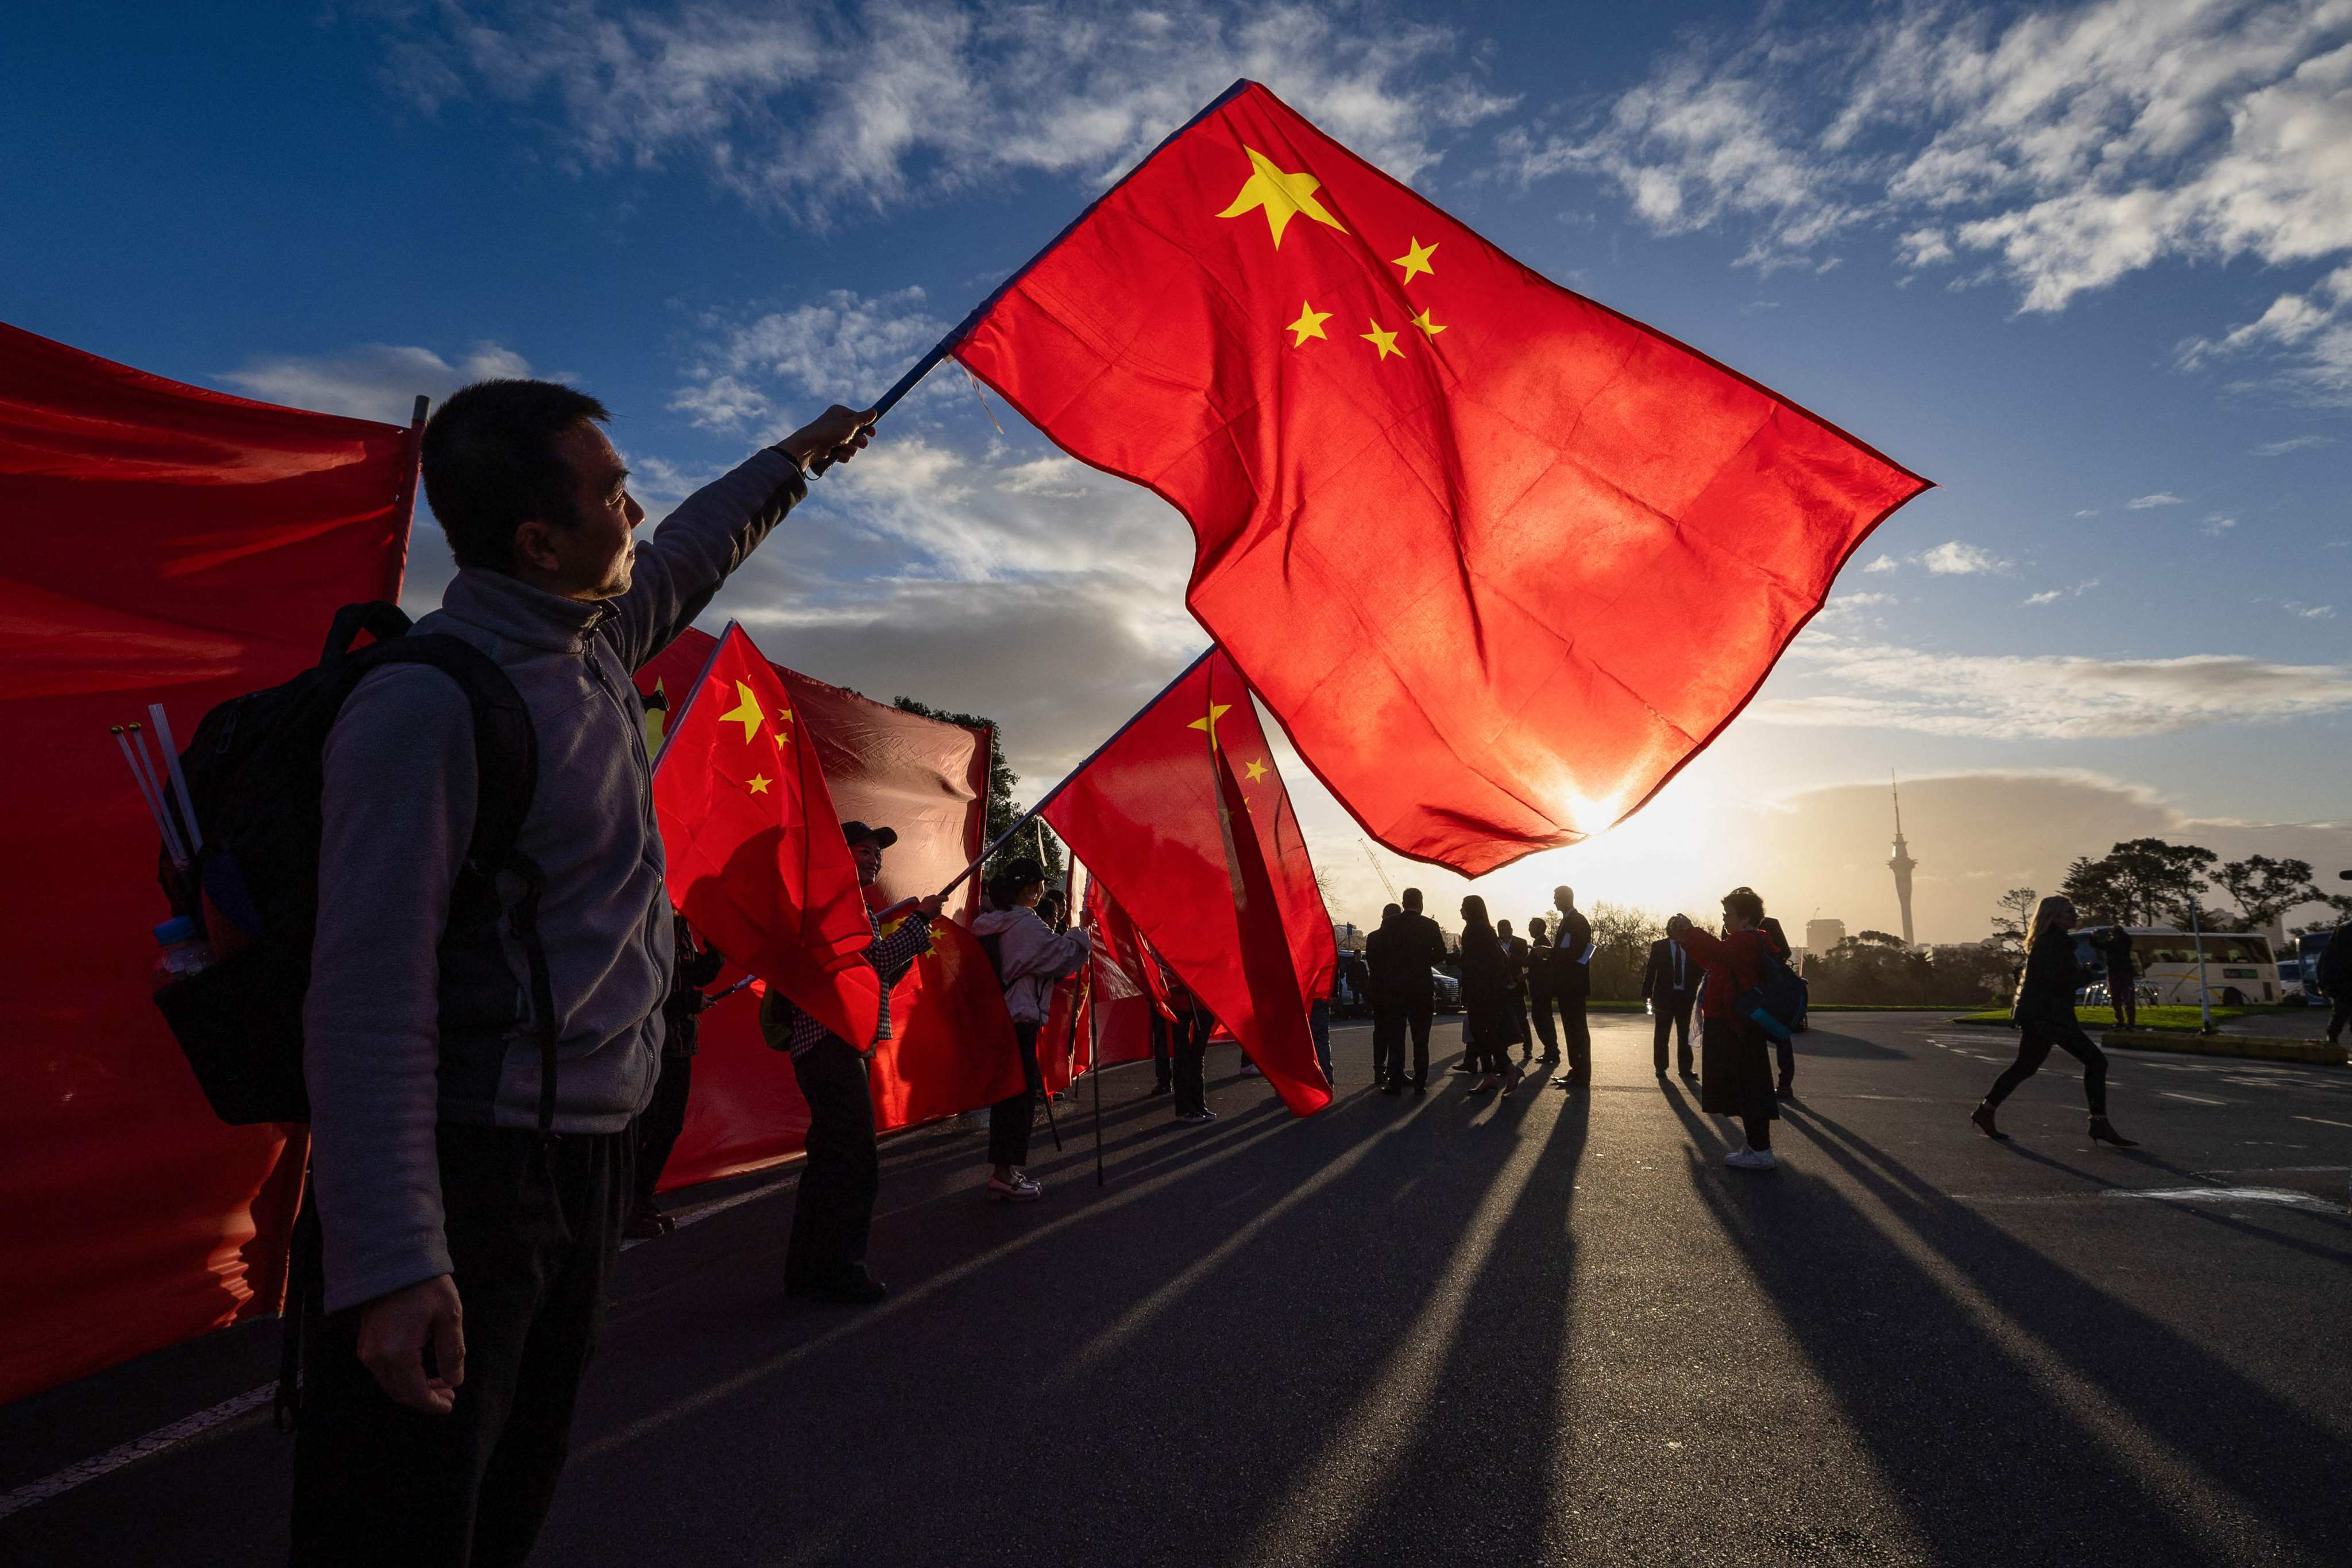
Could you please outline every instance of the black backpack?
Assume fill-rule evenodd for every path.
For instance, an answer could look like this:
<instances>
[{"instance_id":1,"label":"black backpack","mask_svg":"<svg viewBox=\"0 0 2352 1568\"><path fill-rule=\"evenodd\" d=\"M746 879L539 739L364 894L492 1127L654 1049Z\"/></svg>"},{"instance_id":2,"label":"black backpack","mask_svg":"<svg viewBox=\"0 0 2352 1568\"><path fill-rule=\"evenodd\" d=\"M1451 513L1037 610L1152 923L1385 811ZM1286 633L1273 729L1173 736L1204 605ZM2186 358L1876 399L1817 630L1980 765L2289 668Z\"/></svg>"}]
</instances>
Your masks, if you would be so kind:
<instances>
[{"instance_id":1,"label":"black backpack","mask_svg":"<svg viewBox=\"0 0 2352 1568\"><path fill-rule=\"evenodd\" d=\"M364 674L389 663L421 663L444 671L464 690L472 711L480 790L476 826L452 898L450 926L494 927L500 911L496 876L503 870L520 877L526 889L506 919L527 957L542 1064L541 1131L550 1129L554 1100L556 1013L535 918L544 874L514 847L536 788L537 752L530 714L511 680L489 656L453 635L409 636L410 619L392 604L372 601L339 610L318 665L282 684L226 700L205 714L180 759L204 839L191 877L182 879L166 865L163 879L176 910L214 931L239 933L207 968L163 986L155 998L215 1113L229 1125L308 1121L310 1110L302 1069L302 1017L316 921L325 742L347 698ZM376 640L354 649L362 629Z\"/></svg>"},{"instance_id":2,"label":"black backpack","mask_svg":"<svg viewBox=\"0 0 2352 1568\"><path fill-rule=\"evenodd\" d=\"M1774 1038L1786 1038L1802 1020L1807 1010L1808 993L1806 985L1768 942L1761 944L1759 960L1759 984L1738 994L1733 1006L1737 1015L1754 1022Z\"/></svg>"}]
</instances>

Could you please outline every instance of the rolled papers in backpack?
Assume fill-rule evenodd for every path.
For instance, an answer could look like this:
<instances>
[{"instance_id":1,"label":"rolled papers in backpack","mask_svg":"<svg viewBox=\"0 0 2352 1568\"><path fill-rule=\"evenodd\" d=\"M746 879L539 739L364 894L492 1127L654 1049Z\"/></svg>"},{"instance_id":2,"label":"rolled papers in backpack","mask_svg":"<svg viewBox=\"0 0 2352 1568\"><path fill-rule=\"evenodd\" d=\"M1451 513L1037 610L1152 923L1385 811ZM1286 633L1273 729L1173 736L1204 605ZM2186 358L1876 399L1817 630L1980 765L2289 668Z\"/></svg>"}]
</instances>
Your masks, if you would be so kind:
<instances>
[{"instance_id":1,"label":"rolled papers in backpack","mask_svg":"<svg viewBox=\"0 0 2352 1568\"><path fill-rule=\"evenodd\" d=\"M133 778L134 783L156 826L166 849L175 865L184 868L188 864L187 857L178 843L175 832L161 803L153 794L150 782L134 755L124 727L117 725L110 727Z\"/></svg>"},{"instance_id":2,"label":"rolled papers in backpack","mask_svg":"<svg viewBox=\"0 0 2352 1568\"><path fill-rule=\"evenodd\" d=\"M169 772L186 831L188 847L192 853L201 851L204 841L164 707L159 701L149 704L149 712L154 722L165 764Z\"/></svg>"},{"instance_id":3,"label":"rolled papers in backpack","mask_svg":"<svg viewBox=\"0 0 2352 1568\"><path fill-rule=\"evenodd\" d=\"M142 774L146 795L157 817L175 865L184 869L191 866L192 860L186 842L174 823L172 806L166 797L161 776L148 752L145 736L141 725L134 722L124 727L131 740L131 746L137 767Z\"/></svg>"}]
</instances>

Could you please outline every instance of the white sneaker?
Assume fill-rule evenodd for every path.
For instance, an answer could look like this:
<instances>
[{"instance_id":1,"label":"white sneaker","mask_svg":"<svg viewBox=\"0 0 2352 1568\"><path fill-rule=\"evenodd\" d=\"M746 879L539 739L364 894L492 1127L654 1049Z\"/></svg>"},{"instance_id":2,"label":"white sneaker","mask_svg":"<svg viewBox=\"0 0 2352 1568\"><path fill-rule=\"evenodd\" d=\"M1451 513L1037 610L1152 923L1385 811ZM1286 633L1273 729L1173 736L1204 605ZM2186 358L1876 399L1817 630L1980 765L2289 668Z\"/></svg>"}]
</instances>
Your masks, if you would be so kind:
<instances>
[{"instance_id":1,"label":"white sneaker","mask_svg":"<svg viewBox=\"0 0 2352 1568\"><path fill-rule=\"evenodd\" d=\"M992 1176L987 1187L988 1194L997 1202L1022 1203L1035 1201L1043 1195L1042 1183L1017 1169L1008 1182Z\"/></svg>"},{"instance_id":2,"label":"white sneaker","mask_svg":"<svg viewBox=\"0 0 2352 1568\"><path fill-rule=\"evenodd\" d=\"M1749 1148L1742 1148L1727 1155L1724 1163L1728 1166L1743 1170L1766 1171L1777 1169L1777 1162L1773 1153L1769 1150L1759 1151Z\"/></svg>"}]
</instances>

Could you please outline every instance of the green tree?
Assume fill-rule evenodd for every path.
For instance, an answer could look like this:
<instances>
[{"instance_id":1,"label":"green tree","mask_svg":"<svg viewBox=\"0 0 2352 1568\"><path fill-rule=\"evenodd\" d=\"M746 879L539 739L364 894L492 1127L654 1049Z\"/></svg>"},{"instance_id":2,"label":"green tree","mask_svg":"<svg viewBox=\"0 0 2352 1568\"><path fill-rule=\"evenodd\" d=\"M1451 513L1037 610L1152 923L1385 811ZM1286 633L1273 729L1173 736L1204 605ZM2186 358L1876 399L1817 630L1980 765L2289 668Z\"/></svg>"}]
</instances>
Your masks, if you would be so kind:
<instances>
[{"instance_id":1,"label":"green tree","mask_svg":"<svg viewBox=\"0 0 2352 1568\"><path fill-rule=\"evenodd\" d=\"M1652 943L1665 934L1663 921L1646 910L1603 901L1593 904L1586 913L1592 927L1595 952L1590 968L1591 995L1606 999L1628 999L1639 994L1641 978ZM1548 928L1558 920L1557 914L1546 911Z\"/></svg>"},{"instance_id":2,"label":"green tree","mask_svg":"<svg viewBox=\"0 0 2352 1568\"><path fill-rule=\"evenodd\" d=\"M2191 845L2174 845L2150 837L2116 843L2101 861L2076 860L2063 889L2087 922L2148 925L2188 924L2191 909L2202 910L2196 901L2209 888L2202 876L2219 859L2213 851ZM2084 897L2073 890L2079 880Z\"/></svg>"},{"instance_id":3,"label":"green tree","mask_svg":"<svg viewBox=\"0 0 2352 1568\"><path fill-rule=\"evenodd\" d=\"M2294 858L2276 859L2255 854L2244 859L2223 863L2214 874L2212 881L2234 901L2248 931L2266 926L2289 910L2313 900L2317 890L2311 885L2314 870L2310 862Z\"/></svg>"},{"instance_id":4,"label":"green tree","mask_svg":"<svg viewBox=\"0 0 2352 1568\"><path fill-rule=\"evenodd\" d=\"M984 843L992 844L1020 818L1024 808L1014 795L1020 777L1006 763L1002 732L992 721L984 717L935 708L902 694L893 700L893 707L911 714L971 729L986 731L991 738L991 762ZM1040 819L1024 826L1019 836L982 868L982 876L992 875L1007 860L1024 855L1038 858L1045 867L1050 881L1058 880L1064 872L1060 841Z\"/></svg>"},{"instance_id":5,"label":"green tree","mask_svg":"<svg viewBox=\"0 0 2352 1568\"><path fill-rule=\"evenodd\" d=\"M2079 917L2088 923L2105 925L2126 925L2135 923L2134 911L2114 866L2106 859L2095 860L2079 856L2070 866L2058 891L2075 906Z\"/></svg>"}]
</instances>

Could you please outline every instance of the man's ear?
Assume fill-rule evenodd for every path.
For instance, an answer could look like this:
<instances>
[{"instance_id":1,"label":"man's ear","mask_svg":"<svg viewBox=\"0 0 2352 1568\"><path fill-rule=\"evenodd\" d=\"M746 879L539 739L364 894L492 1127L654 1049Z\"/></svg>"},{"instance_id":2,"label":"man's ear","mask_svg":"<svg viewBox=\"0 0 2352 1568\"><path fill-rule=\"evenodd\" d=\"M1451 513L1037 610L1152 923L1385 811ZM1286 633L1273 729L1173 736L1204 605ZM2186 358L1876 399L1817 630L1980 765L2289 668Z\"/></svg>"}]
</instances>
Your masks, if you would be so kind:
<instances>
[{"instance_id":1,"label":"man's ear","mask_svg":"<svg viewBox=\"0 0 2352 1568\"><path fill-rule=\"evenodd\" d=\"M513 541L513 557L516 567L528 567L545 572L559 571L562 564L552 544L552 529L540 519L530 519L517 525Z\"/></svg>"}]
</instances>

